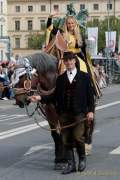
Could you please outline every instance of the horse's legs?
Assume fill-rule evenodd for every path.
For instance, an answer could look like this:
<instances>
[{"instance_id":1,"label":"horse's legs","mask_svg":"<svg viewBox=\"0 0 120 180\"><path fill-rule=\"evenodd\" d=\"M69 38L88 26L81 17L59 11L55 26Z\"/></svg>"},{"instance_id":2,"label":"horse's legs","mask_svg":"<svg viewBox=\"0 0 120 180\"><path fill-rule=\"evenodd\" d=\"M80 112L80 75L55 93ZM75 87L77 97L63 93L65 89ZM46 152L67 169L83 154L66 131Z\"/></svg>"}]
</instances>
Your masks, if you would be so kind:
<instances>
[{"instance_id":1,"label":"horse's legs","mask_svg":"<svg viewBox=\"0 0 120 180\"><path fill-rule=\"evenodd\" d=\"M60 163L65 161L64 154L64 146L62 140L62 136L55 131L51 131L51 134L53 138L55 145L55 163Z\"/></svg>"},{"instance_id":2,"label":"horse's legs","mask_svg":"<svg viewBox=\"0 0 120 180\"><path fill-rule=\"evenodd\" d=\"M64 154L65 150L64 152L64 146L62 141L62 137L60 133L59 135L55 130L53 130L52 129L54 129L57 127L57 115L55 109L53 105L47 105L45 109L47 117L48 122L50 127L51 128L51 135L54 141L55 145L55 163L63 163L61 162L65 161Z\"/></svg>"}]
</instances>

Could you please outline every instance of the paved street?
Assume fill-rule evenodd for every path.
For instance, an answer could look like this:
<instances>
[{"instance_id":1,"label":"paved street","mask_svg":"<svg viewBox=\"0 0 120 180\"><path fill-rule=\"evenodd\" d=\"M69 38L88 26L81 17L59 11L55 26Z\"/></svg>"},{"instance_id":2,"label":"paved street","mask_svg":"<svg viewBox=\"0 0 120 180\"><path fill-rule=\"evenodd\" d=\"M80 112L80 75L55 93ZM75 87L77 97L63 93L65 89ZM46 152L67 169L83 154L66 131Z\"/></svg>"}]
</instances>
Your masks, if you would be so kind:
<instances>
[{"instance_id":1,"label":"paved street","mask_svg":"<svg viewBox=\"0 0 120 180\"><path fill-rule=\"evenodd\" d=\"M82 173L75 173L68 175L63 175L58 171L53 171L54 165L53 161L54 159L54 145L50 135L50 132L41 128L35 124L33 119L29 119L26 114L25 109L21 109L15 105L13 100L6 101L0 100L0 180L39 180L39 179L44 180L48 179L51 180L67 179L71 180L75 179L78 180L109 180L119 180L120 174L120 85L113 85L103 90L103 95L97 106L96 111L96 123L93 140L93 150L92 155L87 157L87 166L86 170ZM40 124L45 128L47 123L43 119Z\"/></svg>"}]
</instances>

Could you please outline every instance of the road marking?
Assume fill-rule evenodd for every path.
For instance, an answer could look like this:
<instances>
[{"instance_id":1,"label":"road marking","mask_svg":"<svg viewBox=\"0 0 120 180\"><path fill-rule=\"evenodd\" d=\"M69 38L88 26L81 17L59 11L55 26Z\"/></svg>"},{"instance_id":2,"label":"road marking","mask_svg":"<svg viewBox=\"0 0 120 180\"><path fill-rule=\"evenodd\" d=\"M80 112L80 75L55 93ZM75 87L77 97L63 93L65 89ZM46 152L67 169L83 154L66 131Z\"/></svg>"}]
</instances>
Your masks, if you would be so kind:
<instances>
[{"instance_id":1,"label":"road marking","mask_svg":"<svg viewBox=\"0 0 120 180\"><path fill-rule=\"evenodd\" d=\"M52 147L53 143L46 143L48 144L44 144L30 147L30 148L24 155L24 156L29 155L41 150L46 150L44 149L49 150L53 149L53 145ZM95 130L94 133L95 134L100 132L100 130Z\"/></svg>"},{"instance_id":2,"label":"road marking","mask_svg":"<svg viewBox=\"0 0 120 180\"><path fill-rule=\"evenodd\" d=\"M96 110L99 110L107 108L115 105L120 104L120 101L117 101L107 104L96 107ZM119 147L110 152L109 154L117 155L120 154L120 145Z\"/></svg>"},{"instance_id":3,"label":"road marking","mask_svg":"<svg viewBox=\"0 0 120 180\"><path fill-rule=\"evenodd\" d=\"M120 146L118 147L109 153L110 154L115 155L119 155L120 153Z\"/></svg>"},{"instance_id":4,"label":"road marking","mask_svg":"<svg viewBox=\"0 0 120 180\"><path fill-rule=\"evenodd\" d=\"M25 118L29 116L21 115L17 114L19 115L0 115L0 122L3 122L8 121L14 119L18 119L16 118L22 117L23 118L24 117ZM2 117L1 118L1 116L2 116Z\"/></svg>"},{"instance_id":5,"label":"road marking","mask_svg":"<svg viewBox=\"0 0 120 180\"><path fill-rule=\"evenodd\" d=\"M2 116L3 117L7 115L0 115L0 118Z\"/></svg>"},{"instance_id":6,"label":"road marking","mask_svg":"<svg viewBox=\"0 0 120 180\"><path fill-rule=\"evenodd\" d=\"M120 101L116 101L111 103L110 103L96 107L96 110L99 110L104 109L108 107L114 106L115 105L120 104Z\"/></svg>"},{"instance_id":7,"label":"road marking","mask_svg":"<svg viewBox=\"0 0 120 180\"><path fill-rule=\"evenodd\" d=\"M28 122L29 121L30 123L30 119L28 118L25 120L21 120L17 122L10 122L8 123L7 121L7 124L12 125L20 124L26 122Z\"/></svg>"},{"instance_id":8,"label":"road marking","mask_svg":"<svg viewBox=\"0 0 120 180\"><path fill-rule=\"evenodd\" d=\"M17 119L19 117L10 117L12 118L8 118L0 120L0 122L3 122L8 121L13 119Z\"/></svg>"},{"instance_id":9,"label":"road marking","mask_svg":"<svg viewBox=\"0 0 120 180\"><path fill-rule=\"evenodd\" d=\"M49 150L53 149L53 145L52 147L53 143L46 143L48 144L44 144L30 147L30 148L24 155L24 156L29 155L36 152L44 149L45 151L45 149L49 149Z\"/></svg>"},{"instance_id":10,"label":"road marking","mask_svg":"<svg viewBox=\"0 0 120 180\"><path fill-rule=\"evenodd\" d=\"M3 115L1 116L0 114L0 119L5 119L7 117L15 117L15 115L11 115L7 114L8 115Z\"/></svg>"},{"instance_id":11,"label":"road marking","mask_svg":"<svg viewBox=\"0 0 120 180\"><path fill-rule=\"evenodd\" d=\"M40 128L37 124L29 124L31 125L24 126L17 128L6 131L0 133L0 139L4 139L7 138L20 134L34 130ZM109 107L119 104L120 104L120 101L116 101L105 105L103 105L96 107L96 110L99 110ZM47 121L43 121L39 123L41 127L47 126L48 124L48 122ZM96 130L99 131L101 130Z\"/></svg>"},{"instance_id":12,"label":"road marking","mask_svg":"<svg viewBox=\"0 0 120 180\"><path fill-rule=\"evenodd\" d=\"M36 129L40 128L39 126L35 124L31 124L31 125L24 126L17 128L16 128L6 131L0 133L0 139L4 139L7 138L20 134L28 132ZM47 121L42 121L41 124L41 128L43 126L43 127L49 124L48 123Z\"/></svg>"},{"instance_id":13,"label":"road marking","mask_svg":"<svg viewBox=\"0 0 120 180\"><path fill-rule=\"evenodd\" d=\"M23 115L17 114L11 115L8 114L4 115L0 115L0 119L5 119L7 117L29 117L27 115Z\"/></svg>"}]
</instances>

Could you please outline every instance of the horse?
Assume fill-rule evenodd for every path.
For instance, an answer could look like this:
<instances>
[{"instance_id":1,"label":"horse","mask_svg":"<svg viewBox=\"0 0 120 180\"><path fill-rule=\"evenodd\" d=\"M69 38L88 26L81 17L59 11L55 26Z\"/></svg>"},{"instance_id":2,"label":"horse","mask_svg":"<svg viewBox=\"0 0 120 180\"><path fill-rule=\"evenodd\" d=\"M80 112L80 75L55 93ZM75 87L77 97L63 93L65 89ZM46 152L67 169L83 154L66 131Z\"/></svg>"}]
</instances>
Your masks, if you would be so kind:
<instances>
[{"instance_id":1,"label":"horse","mask_svg":"<svg viewBox=\"0 0 120 180\"><path fill-rule=\"evenodd\" d=\"M19 72L19 68L15 70L17 71L18 69L18 77L14 87L14 89L16 89L15 97L16 101L16 104L23 108L25 104L29 104L28 99L27 101L28 96L32 93L37 91L40 95L50 95L54 90L57 77L59 74L58 65L59 67L59 61L55 56L42 52L40 53L36 54L30 56L24 57L19 60L20 63L16 66L18 67L22 67L23 72ZM61 161L61 154L64 154L64 150L61 150L63 145L62 144L61 135L58 135L59 127L58 129L59 124L58 120L59 118L55 111L53 104L49 104L45 106L44 105L45 114L48 121L51 129L54 129L51 133L55 143L55 156L56 154L55 162L57 162ZM86 138L86 142L90 144L92 140L93 126L90 127L86 126L86 130L85 134ZM35 68L36 72L32 74L32 73L29 68L31 68L29 67ZM64 158L62 156L62 158L64 162Z\"/></svg>"},{"instance_id":2,"label":"horse","mask_svg":"<svg viewBox=\"0 0 120 180\"><path fill-rule=\"evenodd\" d=\"M52 55L42 52L40 53L36 54L30 56L24 57L19 60L20 64L16 65L16 77L13 82L15 95L16 103L19 107L24 108L25 104L29 105L28 96L32 93L36 93L42 95L49 95L54 92L55 87L56 79L58 75L58 61L56 57ZM44 110L42 109L47 119L51 130L51 134L55 144L55 164L65 161L64 154L64 152L62 140L60 132L57 131L60 129L57 129L58 125L58 116L52 103L48 103L50 104L44 105Z\"/></svg>"}]
</instances>

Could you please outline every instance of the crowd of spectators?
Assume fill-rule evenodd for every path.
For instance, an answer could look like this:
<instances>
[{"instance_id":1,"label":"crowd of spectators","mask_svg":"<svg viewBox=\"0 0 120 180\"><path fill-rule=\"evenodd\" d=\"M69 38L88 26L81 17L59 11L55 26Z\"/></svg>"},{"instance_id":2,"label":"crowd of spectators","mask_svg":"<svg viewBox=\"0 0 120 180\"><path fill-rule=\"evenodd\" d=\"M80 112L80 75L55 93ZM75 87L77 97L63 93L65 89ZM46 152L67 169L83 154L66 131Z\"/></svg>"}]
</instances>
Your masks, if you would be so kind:
<instances>
[{"instance_id":1,"label":"crowd of spectators","mask_svg":"<svg viewBox=\"0 0 120 180\"><path fill-rule=\"evenodd\" d=\"M14 97L13 91L12 88L12 76L14 72L14 62L3 61L1 62L0 63L0 99L3 100L13 99Z\"/></svg>"},{"instance_id":2,"label":"crowd of spectators","mask_svg":"<svg viewBox=\"0 0 120 180\"><path fill-rule=\"evenodd\" d=\"M108 85L109 81L113 82L113 83L118 81L119 83L120 79L120 53L115 52L111 52L109 55L109 61L108 59L107 55L106 57L103 51L100 51L98 54L97 59L94 59L93 63L94 67L95 75L97 80L100 87L100 88L104 88Z\"/></svg>"}]
</instances>

